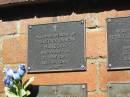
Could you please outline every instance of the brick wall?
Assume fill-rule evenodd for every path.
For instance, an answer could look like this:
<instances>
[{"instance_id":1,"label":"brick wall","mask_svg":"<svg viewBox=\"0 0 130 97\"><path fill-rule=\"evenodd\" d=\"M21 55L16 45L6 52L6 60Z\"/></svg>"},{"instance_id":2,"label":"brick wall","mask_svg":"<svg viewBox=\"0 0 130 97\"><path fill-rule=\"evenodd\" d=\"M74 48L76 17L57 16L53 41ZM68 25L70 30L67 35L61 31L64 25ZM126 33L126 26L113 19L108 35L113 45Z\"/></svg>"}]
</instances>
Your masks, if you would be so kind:
<instances>
[{"instance_id":1,"label":"brick wall","mask_svg":"<svg viewBox=\"0 0 130 97\"><path fill-rule=\"evenodd\" d=\"M35 80L34 80L33 84L39 85L60 84L86 83L88 84L88 97L106 97L107 95L107 83L112 82L130 82L130 72L129 70L121 71L107 71L107 42L106 35L107 31L106 26L106 19L110 17L116 17L129 16L130 14L130 9L128 3L124 3L124 1L120 2L107 1L107 3L100 3L88 4L84 2L73 3L71 2L67 2L68 5L61 4L60 7L56 7L56 5L52 4L44 4L27 6L23 6L7 8L1 8L1 14L0 19L1 17L0 26L0 63L3 64L11 64L11 66L15 67L17 63L22 63L27 64L27 29L28 31L27 26L29 25L40 24L44 24L58 22L70 21L85 20L86 22L86 44L87 46L85 56L86 54L87 61L86 66L87 64L87 71L81 72L71 72L49 73L27 74L25 78L25 79L31 76L35 76ZM3 84L2 80L0 82L0 95L4 95L3 92ZM0 78L1 80L2 78L2 73L0 70ZM18 10L15 9L18 8ZM39 10L42 9L42 11ZM32 9L34 8L35 10Z\"/></svg>"}]
</instances>

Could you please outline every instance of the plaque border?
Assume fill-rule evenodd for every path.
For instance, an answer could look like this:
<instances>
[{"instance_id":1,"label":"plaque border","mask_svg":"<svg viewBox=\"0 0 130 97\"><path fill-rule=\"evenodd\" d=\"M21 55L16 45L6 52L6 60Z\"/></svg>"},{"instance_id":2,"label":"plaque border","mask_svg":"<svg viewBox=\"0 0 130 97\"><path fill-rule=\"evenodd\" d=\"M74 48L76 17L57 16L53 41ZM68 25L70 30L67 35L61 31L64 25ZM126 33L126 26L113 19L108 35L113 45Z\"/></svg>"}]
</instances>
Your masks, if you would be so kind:
<instances>
[{"instance_id":1,"label":"plaque border","mask_svg":"<svg viewBox=\"0 0 130 97\"><path fill-rule=\"evenodd\" d=\"M79 20L75 21L70 21L58 22L46 23L40 24L42 23L38 24L28 25L27 28L28 29L27 34L27 73L49 73L64 72L80 72L78 71L82 72L87 70L87 66L86 63L87 65L86 51L87 46L86 45L86 34L87 36L86 31L86 22L85 21L87 20ZM84 60L85 64L84 65L83 64L84 68L80 70L79 68L71 69L65 69L51 70L31 70L31 68L28 63L28 43L29 41L28 40L29 30L32 26L41 25L55 24L62 23L68 23L69 22L80 22L84 24L84 33L83 31L84 35L84 53L83 57L84 55Z\"/></svg>"},{"instance_id":2,"label":"plaque border","mask_svg":"<svg viewBox=\"0 0 130 97\"><path fill-rule=\"evenodd\" d=\"M45 85L47 84L43 85L45 84L37 85L38 86L57 86L70 85L85 85L87 89L88 85L87 83L71 83L73 84L69 83L64 83L66 84L49 84ZM113 83L112 82L112 84L113 84Z\"/></svg>"},{"instance_id":3,"label":"plaque border","mask_svg":"<svg viewBox=\"0 0 130 97\"><path fill-rule=\"evenodd\" d=\"M109 66L109 63L108 58L109 60L108 52L109 54L108 47L108 22L112 20L113 19L121 18L125 18L130 17L130 14L129 16L125 16L115 17L110 17L106 19L106 33L107 31L106 36L106 38L107 42L106 40L107 48L107 57L108 55L107 59L107 69L108 71L112 71L125 70L130 70L130 67L113 67ZM113 83L112 82L112 84L113 84Z\"/></svg>"}]
</instances>

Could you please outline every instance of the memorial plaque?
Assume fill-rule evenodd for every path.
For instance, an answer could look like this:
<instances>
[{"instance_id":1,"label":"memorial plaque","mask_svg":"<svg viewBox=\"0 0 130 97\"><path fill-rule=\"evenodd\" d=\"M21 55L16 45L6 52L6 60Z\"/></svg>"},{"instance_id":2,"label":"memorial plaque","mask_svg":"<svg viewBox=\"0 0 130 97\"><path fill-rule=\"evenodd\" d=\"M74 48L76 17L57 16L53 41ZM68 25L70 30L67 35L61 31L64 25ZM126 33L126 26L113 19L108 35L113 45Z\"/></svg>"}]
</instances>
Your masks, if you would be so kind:
<instances>
[{"instance_id":1,"label":"memorial plaque","mask_svg":"<svg viewBox=\"0 0 130 97\"><path fill-rule=\"evenodd\" d=\"M107 31L108 47L108 67L110 70L115 69L130 69L130 17L121 17L117 18L113 18L107 19Z\"/></svg>"},{"instance_id":2,"label":"memorial plaque","mask_svg":"<svg viewBox=\"0 0 130 97\"><path fill-rule=\"evenodd\" d=\"M85 84L82 84L78 85L57 85L43 86L38 86L40 87L36 86L33 86L31 89L32 94L31 95L30 97L87 97L87 85Z\"/></svg>"},{"instance_id":3,"label":"memorial plaque","mask_svg":"<svg viewBox=\"0 0 130 97\"><path fill-rule=\"evenodd\" d=\"M123 84L110 84L110 86L108 88L108 97L130 97L130 84L124 83L125 84L121 83Z\"/></svg>"},{"instance_id":4,"label":"memorial plaque","mask_svg":"<svg viewBox=\"0 0 130 97\"><path fill-rule=\"evenodd\" d=\"M45 72L64 71L75 71L79 70L81 71L86 70L85 58L84 53L85 55L84 49L85 51L85 25L84 21L74 21L72 22L54 23L50 24L32 25L29 26L28 35L28 71L31 72Z\"/></svg>"}]
</instances>

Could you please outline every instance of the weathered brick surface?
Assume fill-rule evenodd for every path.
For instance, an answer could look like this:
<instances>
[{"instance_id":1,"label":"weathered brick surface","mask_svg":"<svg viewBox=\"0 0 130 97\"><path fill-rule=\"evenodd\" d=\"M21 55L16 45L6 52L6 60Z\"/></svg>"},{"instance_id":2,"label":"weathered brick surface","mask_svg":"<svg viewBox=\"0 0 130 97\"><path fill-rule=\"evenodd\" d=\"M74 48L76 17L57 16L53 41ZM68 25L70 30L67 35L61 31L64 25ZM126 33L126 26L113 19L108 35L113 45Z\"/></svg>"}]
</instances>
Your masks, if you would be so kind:
<instances>
[{"instance_id":1,"label":"weathered brick surface","mask_svg":"<svg viewBox=\"0 0 130 97\"><path fill-rule=\"evenodd\" d=\"M84 83L88 84L88 90L91 91L96 89L96 65L94 64L88 64L88 70L85 72L66 72L56 73L52 73L36 74L30 74L25 77L25 78L29 78L30 76L34 76L35 78L34 82L33 83L33 84L40 85L46 85L53 84L51 85L56 84L70 84L77 83L81 84L79 83Z\"/></svg>"},{"instance_id":2,"label":"weathered brick surface","mask_svg":"<svg viewBox=\"0 0 130 97\"><path fill-rule=\"evenodd\" d=\"M76 21L85 20L86 24L86 27L95 27L97 24L97 15L98 14L94 13L89 14L91 13L79 14L73 13L72 15L64 16L60 16L57 18L57 22L61 22L70 21Z\"/></svg>"},{"instance_id":3,"label":"weathered brick surface","mask_svg":"<svg viewBox=\"0 0 130 97\"><path fill-rule=\"evenodd\" d=\"M7 63L13 64L11 63L25 63L26 62L27 50L27 36L23 35L18 36L11 37L8 39L4 39L3 42L3 46L2 57L3 63L4 63L8 64Z\"/></svg>"},{"instance_id":4,"label":"weathered brick surface","mask_svg":"<svg viewBox=\"0 0 130 97\"><path fill-rule=\"evenodd\" d=\"M86 55L87 57L91 57L106 56L107 54L107 48L106 45L107 47L106 40L106 33L104 32L86 32Z\"/></svg>"},{"instance_id":5,"label":"weathered brick surface","mask_svg":"<svg viewBox=\"0 0 130 97\"><path fill-rule=\"evenodd\" d=\"M97 17L98 15L98 24L96 24L100 27L106 27L106 22L107 18L111 18L124 17L130 16L130 10L121 11L113 10L115 9L109 11L105 11L98 13Z\"/></svg>"},{"instance_id":6,"label":"weathered brick surface","mask_svg":"<svg viewBox=\"0 0 130 97\"><path fill-rule=\"evenodd\" d=\"M118 17L125 17L130 16L130 10L127 10L123 11L118 11L118 14L117 12Z\"/></svg>"},{"instance_id":7,"label":"weathered brick surface","mask_svg":"<svg viewBox=\"0 0 130 97\"><path fill-rule=\"evenodd\" d=\"M89 92L88 95L88 97L107 97L106 93L97 93Z\"/></svg>"},{"instance_id":8,"label":"weathered brick surface","mask_svg":"<svg viewBox=\"0 0 130 97\"><path fill-rule=\"evenodd\" d=\"M99 73L100 71L99 75L100 73L99 77L100 85L100 89L102 90L106 90L107 89L107 85L106 85L108 81L108 76L107 65L106 67L107 64L106 63L102 63L101 65L100 63Z\"/></svg>"},{"instance_id":9,"label":"weathered brick surface","mask_svg":"<svg viewBox=\"0 0 130 97\"><path fill-rule=\"evenodd\" d=\"M17 33L17 25L16 27L17 23L16 21L4 22L0 21L0 36L11 34L13 34Z\"/></svg>"},{"instance_id":10,"label":"weathered brick surface","mask_svg":"<svg viewBox=\"0 0 130 97\"><path fill-rule=\"evenodd\" d=\"M30 25L34 25L43 24L52 23L53 21L53 17L46 17L44 18L38 18L26 19L20 20L20 26L19 30L20 32L18 33L27 33L28 31L28 26Z\"/></svg>"},{"instance_id":11,"label":"weathered brick surface","mask_svg":"<svg viewBox=\"0 0 130 97\"><path fill-rule=\"evenodd\" d=\"M20 21L20 26L21 24L20 29L20 33L27 33L28 31L28 26L31 25L44 24L51 23L62 22L73 21L77 21L84 20L86 23L86 27L95 27L97 24L97 17L96 13L94 13L88 14L90 13L86 14L75 14L74 12L74 14L66 16L51 17L40 18L30 19L24 19Z\"/></svg>"},{"instance_id":12,"label":"weathered brick surface","mask_svg":"<svg viewBox=\"0 0 130 97\"><path fill-rule=\"evenodd\" d=\"M4 90L3 86L4 88L3 79L2 81L3 77L3 73L1 69L1 66L0 68L0 93L4 91Z\"/></svg>"},{"instance_id":13,"label":"weathered brick surface","mask_svg":"<svg viewBox=\"0 0 130 97\"><path fill-rule=\"evenodd\" d=\"M106 27L106 19L109 18L117 17L118 16L117 13L119 13L115 10L111 10L109 11L105 11L98 13L98 26L101 27Z\"/></svg>"}]
</instances>

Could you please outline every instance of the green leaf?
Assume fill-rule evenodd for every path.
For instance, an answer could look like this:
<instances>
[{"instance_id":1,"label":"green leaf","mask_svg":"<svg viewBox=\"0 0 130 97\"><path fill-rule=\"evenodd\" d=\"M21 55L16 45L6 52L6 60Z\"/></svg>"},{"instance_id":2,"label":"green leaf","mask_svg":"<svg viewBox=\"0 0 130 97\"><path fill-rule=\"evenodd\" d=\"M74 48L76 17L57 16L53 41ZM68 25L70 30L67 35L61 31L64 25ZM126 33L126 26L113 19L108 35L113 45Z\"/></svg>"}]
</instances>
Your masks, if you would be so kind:
<instances>
[{"instance_id":1,"label":"green leaf","mask_svg":"<svg viewBox=\"0 0 130 97\"><path fill-rule=\"evenodd\" d=\"M10 89L7 87L4 88L5 92L5 96L6 95L9 97L20 97L15 94L9 91Z\"/></svg>"},{"instance_id":2,"label":"green leaf","mask_svg":"<svg viewBox=\"0 0 130 97\"><path fill-rule=\"evenodd\" d=\"M7 93L7 96L10 97L20 97L12 93Z\"/></svg>"},{"instance_id":3,"label":"green leaf","mask_svg":"<svg viewBox=\"0 0 130 97\"><path fill-rule=\"evenodd\" d=\"M14 90L15 88L15 94L17 94L18 96L19 92L19 88L17 84L15 82L13 85ZM13 92L14 93L14 92L11 88L11 91L9 92Z\"/></svg>"},{"instance_id":4,"label":"green leaf","mask_svg":"<svg viewBox=\"0 0 130 97\"><path fill-rule=\"evenodd\" d=\"M26 91L24 89L20 89L20 93L21 97L25 96L26 95Z\"/></svg>"},{"instance_id":5,"label":"green leaf","mask_svg":"<svg viewBox=\"0 0 130 97\"><path fill-rule=\"evenodd\" d=\"M11 86L9 91L17 95L17 92L16 87L12 86L12 88Z\"/></svg>"},{"instance_id":6,"label":"green leaf","mask_svg":"<svg viewBox=\"0 0 130 97\"><path fill-rule=\"evenodd\" d=\"M9 92L9 88L7 87L4 88L5 92L5 93Z\"/></svg>"},{"instance_id":7,"label":"green leaf","mask_svg":"<svg viewBox=\"0 0 130 97\"><path fill-rule=\"evenodd\" d=\"M26 96L29 96L31 93L28 89L26 92Z\"/></svg>"},{"instance_id":8,"label":"green leaf","mask_svg":"<svg viewBox=\"0 0 130 97\"><path fill-rule=\"evenodd\" d=\"M32 82L33 80L34 82L34 77L31 77L30 79L26 81L23 85L23 88L26 89Z\"/></svg>"}]
</instances>

